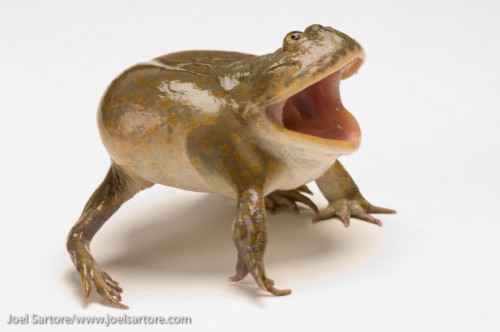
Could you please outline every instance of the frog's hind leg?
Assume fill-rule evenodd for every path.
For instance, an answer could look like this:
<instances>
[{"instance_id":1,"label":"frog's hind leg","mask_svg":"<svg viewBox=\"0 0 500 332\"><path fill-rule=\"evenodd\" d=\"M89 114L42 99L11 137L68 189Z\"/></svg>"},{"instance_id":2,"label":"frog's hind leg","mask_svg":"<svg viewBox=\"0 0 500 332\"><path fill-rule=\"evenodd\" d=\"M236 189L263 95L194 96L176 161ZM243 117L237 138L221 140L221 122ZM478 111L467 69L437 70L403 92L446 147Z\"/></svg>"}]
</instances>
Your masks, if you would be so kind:
<instances>
[{"instance_id":1,"label":"frog's hind leg","mask_svg":"<svg viewBox=\"0 0 500 332\"><path fill-rule=\"evenodd\" d=\"M345 227L349 226L351 217L363 220L376 225L382 226L382 222L378 219L370 215L370 213L378 213L395 214L395 210L374 206L363 197L354 181L339 161L336 161L326 173L316 180L317 185L329 203L327 207L316 216L312 221L319 221L335 217L341 220Z\"/></svg>"},{"instance_id":2,"label":"frog's hind leg","mask_svg":"<svg viewBox=\"0 0 500 332\"><path fill-rule=\"evenodd\" d=\"M264 198L262 194L262 190L258 188L252 188L241 191L238 196L237 215L234 221L232 229L232 237L238 251L238 261L236 267L236 275L230 278L231 281L238 281L242 279L250 273L258 285L264 290L275 295L288 295L292 291L288 289L278 289L273 286L275 282L267 277L264 267L263 257L267 241L267 227L265 217L265 209Z\"/></svg>"},{"instance_id":3,"label":"frog's hind leg","mask_svg":"<svg viewBox=\"0 0 500 332\"><path fill-rule=\"evenodd\" d=\"M117 282L112 279L107 273L101 270L94 259L90 254L89 245L93 237L102 226L118 209L122 204L132 197L138 192L153 185L152 183L134 178L123 171L120 167L113 163L101 185L97 188L85 206L81 215L77 222L70 231L67 240L67 248L74 264L80 275L80 276L86 298L90 293L91 287L95 287L98 293L111 305L118 308L127 309L128 307L122 304L120 294L122 291Z\"/></svg>"}]
</instances>

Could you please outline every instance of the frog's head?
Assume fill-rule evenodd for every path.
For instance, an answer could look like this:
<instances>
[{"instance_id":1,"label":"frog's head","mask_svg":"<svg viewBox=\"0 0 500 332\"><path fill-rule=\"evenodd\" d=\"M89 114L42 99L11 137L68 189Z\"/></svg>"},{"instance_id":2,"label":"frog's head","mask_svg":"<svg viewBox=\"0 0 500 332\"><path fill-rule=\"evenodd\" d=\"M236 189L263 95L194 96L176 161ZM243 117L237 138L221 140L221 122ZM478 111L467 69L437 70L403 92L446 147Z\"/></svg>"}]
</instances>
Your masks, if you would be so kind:
<instances>
[{"instance_id":1,"label":"frog's head","mask_svg":"<svg viewBox=\"0 0 500 332\"><path fill-rule=\"evenodd\" d=\"M288 33L284 39L282 48L273 53L260 57L259 65L255 67L249 78L255 102L251 112L258 132L268 140L291 145L328 154L348 154L354 152L360 144L361 134L357 121L343 106L340 97L339 88L340 80L347 78L357 72L365 58L364 50L357 42L348 36L332 28L319 25L311 25L303 32L296 31Z\"/></svg>"}]
</instances>

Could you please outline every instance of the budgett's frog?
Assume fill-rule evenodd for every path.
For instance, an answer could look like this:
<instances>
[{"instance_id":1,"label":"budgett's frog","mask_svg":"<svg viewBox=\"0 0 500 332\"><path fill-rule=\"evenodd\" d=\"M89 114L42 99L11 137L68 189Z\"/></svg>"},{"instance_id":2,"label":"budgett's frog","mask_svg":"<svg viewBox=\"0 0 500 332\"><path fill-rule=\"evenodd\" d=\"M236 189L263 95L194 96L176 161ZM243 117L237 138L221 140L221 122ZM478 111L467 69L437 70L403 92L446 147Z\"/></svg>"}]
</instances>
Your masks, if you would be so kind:
<instances>
[{"instance_id":1,"label":"budgett's frog","mask_svg":"<svg viewBox=\"0 0 500 332\"><path fill-rule=\"evenodd\" d=\"M112 160L108 174L87 203L79 219L68 235L67 248L81 278L85 295L89 296L92 286L111 306L127 308L121 301L121 287L106 273L100 269L89 250L90 240L121 205L140 191L157 183L193 191L209 192L236 198L237 209L232 228L232 237L237 250L236 274L229 280L236 282L250 274L261 289L275 295L288 295L292 290L275 288L264 267L264 254L267 240L266 208L272 211L279 207L287 207L298 212L297 202L304 204L314 211L314 221L338 217L347 227L351 216L380 226L382 223L369 213L392 213L396 211L374 206L364 199L353 180L337 160L339 156L354 152L360 144L361 133L357 121L342 105L339 93L339 82L357 72L366 57L362 47L350 37L330 27L311 25L303 32L295 31L287 34L281 47L273 53L260 56L226 51L188 51L169 54L131 67L112 81L101 101L98 112L98 125L102 140ZM330 204L320 213L316 206L305 194L311 191L304 185L314 180Z\"/></svg>"}]
</instances>

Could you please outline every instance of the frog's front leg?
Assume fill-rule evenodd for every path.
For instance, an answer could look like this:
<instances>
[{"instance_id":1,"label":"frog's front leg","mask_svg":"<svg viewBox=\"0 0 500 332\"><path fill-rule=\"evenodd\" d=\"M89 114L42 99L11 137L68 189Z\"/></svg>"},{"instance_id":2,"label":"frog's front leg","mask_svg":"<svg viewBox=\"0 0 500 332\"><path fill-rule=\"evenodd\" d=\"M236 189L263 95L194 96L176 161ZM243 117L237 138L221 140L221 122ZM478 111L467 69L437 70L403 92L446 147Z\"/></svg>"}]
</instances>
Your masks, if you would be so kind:
<instances>
[{"instance_id":1,"label":"frog's front leg","mask_svg":"<svg viewBox=\"0 0 500 332\"><path fill-rule=\"evenodd\" d=\"M318 187L330 204L315 217L313 221L318 221L328 219L334 217L338 217L347 228L350 223L350 216L359 219L381 226L383 225L380 220L370 215L370 213L387 213L392 214L397 212L395 210L374 206L367 201L362 195L351 177L339 161L336 161L326 173L316 180Z\"/></svg>"},{"instance_id":2,"label":"frog's front leg","mask_svg":"<svg viewBox=\"0 0 500 332\"><path fill-rule=\"evenodd\" d=\"M264 290L275 295L287 295L291 293L291 289L277 289L273 286L274 282L266 276L263 259L267 241L267 228L265 214L265 206L262 188L258 187L245 189L240 191L238 195L237 214L232 227L232 238L237 248L238 256L238 260L236 268L236 275L229 279L235 281L241 280L249 273L251 274L258 285Z\"/></svg>"},{"instance_id":3,"label":"frog's front leg","mask_svg":"<svg viewBox=\"0 0 500 332\"><path fill-rule=\"evenodd\" d=\"M112 164L105 178L101 184L93 194L87 203L79 219L70 231L67 240L67 248L73 262L80 275L84 291L87 298L93 285L99 294L110 304L115 307L124 309L129 308L122 304L120 294L122 290L116 281L115 281L105 272L101 270L90 253L89 246L90 242L93 237L102 226L118 209L123 203L132 197L138 192L153 185L152 183L146 181L135 179L125 173L116 165Z\"/></svg>"},{"instance_id":4,"label":"frog's front leg","mask_svg":"<svg viewBox=\"0 0 500 332\"><path fill-rule=\"evenodd\" d=\"M282 207L287 208L291 210L295 213L299 213L299 208L296 203L301 203L309 207L316 214L319 212L317 206L306 196L302 193L306 193L311 195L313 194L306 185L304 185L292 190L276 190L272 192L265 197L265 206L272 214L276 213L276 209Z\"/></svg>"}]
</instances>

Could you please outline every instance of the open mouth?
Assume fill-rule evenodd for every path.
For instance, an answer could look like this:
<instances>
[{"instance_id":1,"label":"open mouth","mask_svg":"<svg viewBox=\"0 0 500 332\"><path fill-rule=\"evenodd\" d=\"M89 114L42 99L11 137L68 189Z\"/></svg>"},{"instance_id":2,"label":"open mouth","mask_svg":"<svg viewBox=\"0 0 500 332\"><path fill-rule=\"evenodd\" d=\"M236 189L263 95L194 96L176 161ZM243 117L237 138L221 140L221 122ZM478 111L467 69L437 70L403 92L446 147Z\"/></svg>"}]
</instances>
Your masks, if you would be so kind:
<instances>
[{"instance_id":1,"label":"open mouth","mask_svg":"<svg viewBox=\"0 0 500 332\"><path fill-rule=\"evenodd\" d=\"M346 65L322 79L316 82L294 95L284 100L268 106L265 110L266 114L286 130L295 132L328 140L343 141L359 141L361 136L361 132L358 124L355 118L346 110L341 101L339 88L340 84L340 80L348 77L355 73L362 64L363 60L359 58L355 58Z\"/></svg>"}]
</instances>

